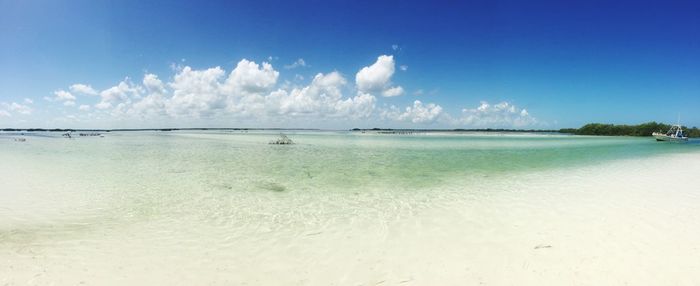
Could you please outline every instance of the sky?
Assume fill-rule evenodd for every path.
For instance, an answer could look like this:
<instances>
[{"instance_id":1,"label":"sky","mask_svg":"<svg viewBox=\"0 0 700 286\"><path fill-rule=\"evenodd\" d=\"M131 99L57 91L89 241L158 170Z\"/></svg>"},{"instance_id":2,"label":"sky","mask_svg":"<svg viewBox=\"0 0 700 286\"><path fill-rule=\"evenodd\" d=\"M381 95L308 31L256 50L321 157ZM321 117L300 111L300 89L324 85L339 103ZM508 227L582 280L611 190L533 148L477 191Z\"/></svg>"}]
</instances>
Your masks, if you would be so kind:
<instances>
[{"instance_id":1,"label":"sky","mask_svg":"<svg viewBox=\"0 0 700 286\"><path fill-rule=\"evenodd\" d=\"M311 128L339 129L354 128L519 128L550 129L576 127L592 122L627 124L655 121L700 126L700 3L692 1L226 1L68 1L0 0L0 127L75 128L256 127Z\"/></svg>"}]
</instances>

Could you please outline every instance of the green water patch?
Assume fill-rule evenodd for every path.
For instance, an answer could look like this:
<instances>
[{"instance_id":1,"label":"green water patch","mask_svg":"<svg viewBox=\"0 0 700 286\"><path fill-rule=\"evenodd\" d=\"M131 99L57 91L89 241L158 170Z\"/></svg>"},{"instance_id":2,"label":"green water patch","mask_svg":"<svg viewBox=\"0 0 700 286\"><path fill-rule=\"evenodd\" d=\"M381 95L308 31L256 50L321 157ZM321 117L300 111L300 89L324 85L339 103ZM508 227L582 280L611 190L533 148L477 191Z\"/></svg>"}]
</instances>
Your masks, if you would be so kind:
<instances>
[{"instance_id":1,"label":"green water patch","mask_svg":"<svg viewBox=\"0 0 700 286\"><path fill-rule=\"evenodd\" d=\"M274 192L283 192L287 190L287 189L288 188L281 184L273 182L262 182L258 183L258 188Z\"/></svg>"},{"instance_id":2,"label":"green water patch","mask_svg":"<svg viewBox=\"0 0 700 286\"><path fill-rule=\"evenodd\" d=\"M147 193L149 185L171 186L171 190L181 192L209 190L232 191L258 190L285 193L308 190L337 190L355 192L371 189L406 190L418 190L435 186L454 179L467 180L497 179L509 174L599 164L615 160L700 151L699 144L674 144L658 143L649 138L533 135L486 135L480 134L450 135L359 135L355 133L301 132L288 134L297 144L287 146L269 145L268 141L278 136L277 132L243 134L219 133L145 133L114 134L98 140L67 140L60 138L45 138L23 145L7 143L0 154L9 152L16 159L58 161L82 176L91 176L134 188L144 187Z\"/></svg>"}]
</instances>

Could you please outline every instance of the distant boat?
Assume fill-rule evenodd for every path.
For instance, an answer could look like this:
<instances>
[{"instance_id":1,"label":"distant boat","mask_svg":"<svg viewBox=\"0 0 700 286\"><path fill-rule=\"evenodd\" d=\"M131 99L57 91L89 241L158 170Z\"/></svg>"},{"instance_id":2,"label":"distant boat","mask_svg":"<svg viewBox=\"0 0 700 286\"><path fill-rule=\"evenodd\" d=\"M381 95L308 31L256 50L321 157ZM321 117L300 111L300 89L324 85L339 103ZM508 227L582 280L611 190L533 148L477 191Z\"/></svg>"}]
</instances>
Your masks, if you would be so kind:
<instances>
[{"instance_id":1,"label":"distant boat","mask_svg":"<svg viewBox=\"0 0 700 286\"><path fill-rule=\"evenodd\" d=\"M658 141L681 142L687 141L688 139L687 135L683 132L682 127L679 125L673 125L666 133L658 132L653 132L652 135Z\"/></svg>"}]
</instances>

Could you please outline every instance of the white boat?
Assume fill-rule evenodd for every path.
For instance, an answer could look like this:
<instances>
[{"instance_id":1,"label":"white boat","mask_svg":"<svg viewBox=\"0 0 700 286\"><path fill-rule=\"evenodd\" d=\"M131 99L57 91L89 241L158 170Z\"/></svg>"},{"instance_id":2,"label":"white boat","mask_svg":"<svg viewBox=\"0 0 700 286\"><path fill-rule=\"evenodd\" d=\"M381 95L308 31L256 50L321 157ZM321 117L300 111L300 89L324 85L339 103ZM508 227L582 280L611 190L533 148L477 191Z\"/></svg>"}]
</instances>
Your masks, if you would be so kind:
<instances>
[{"instance_id":1,"label":"white boat","mask_svg":"<svg viewBox=\"0 0 700 286\"><path fill-rule=\"evenodd\" d=\"M688 139L687 135L683 132L682 127L679 125L673 125L669 130L669 131L665 133L659 132L653 132L652 135L658 141L680 142L687 141Z\"/></svg>"}]
</instances>

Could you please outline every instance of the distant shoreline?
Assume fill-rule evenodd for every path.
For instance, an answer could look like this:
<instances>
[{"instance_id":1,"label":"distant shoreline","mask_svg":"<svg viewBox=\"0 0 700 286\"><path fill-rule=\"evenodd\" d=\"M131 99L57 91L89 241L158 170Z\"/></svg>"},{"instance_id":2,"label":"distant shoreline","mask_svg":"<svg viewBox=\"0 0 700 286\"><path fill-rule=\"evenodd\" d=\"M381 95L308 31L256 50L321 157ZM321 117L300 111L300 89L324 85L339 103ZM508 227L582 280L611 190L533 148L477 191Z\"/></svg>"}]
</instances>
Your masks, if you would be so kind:
<instances>
[{"instance_id":1,"label":"distant shoreline","mask_svg":"<svg viewBox=\"0 0 700 286\"><path fill-rule=\"evenodd\" d=\"M465 129L461 128L451 129L407 128L369 128L335 129L303 128L250 128L246 127L228 128L203 128L199 127L189 128L130 128L108 129L34 128L2 128L0 131L5 132L117 132L160 131L162 132L175 131L332 131L369 132L381 134L405 134L439 132L448 133L473 132L502 133L550 133L577 135L608 136L625 136L646 137L651 136L652 132L665 132L672 126L667 124L654 122L648 122L636 125L622 125L595 123L590 123L578 128L546 129L517 129L495 128L479 128ZM684 126L683 127L688 137L700 137L700 130L696 127L691 128Z\"/></svg>"},{"instance_id":2,"label":"distant shoreline","mask_svg":"<svg viewBox=\"0 0 700 286\"><path fill-rule=\"evenodd\" d=\"M303 128L136 128L106 129L72 129L50 128L49 129L43 128L2 128L0 131L9 132L120 132L143 131L181 131L210 130L216 130L220 131L224 130L233 131L265 130L274 131L289 131L296 130L315 131L319 131L323 129Z\"/></svg>"},{"instance_id":3,"label":"distant shoreline","mask_svg":"<svg viewBox=\"0 0 700 286\"><path fill-rule=\"evenodd\" d=\"M299 130L304 131L346 131L395 132L502 132L525 133L561 133L560 130L519 129L501 129L493 128L471 129L426 129L374 128L366 129L354 128L349 130L345 129L329 129L307 128L143 128L133 129L129 128L113 129L81 129L45 128L2 128L0 131L11 132L119 132L142 131L203 131L207 130L222 131L295 131Z\"/></svg>"},{"instance_id":4,"label":"distant shoreline","mask_svg":"<svg viewBox=\"0 0 700 286\"><path fill-rule=\"evenodd\" d=\"M372 132L386 134L402 134L411 133L446 132L450 133L451 132L459 133L460 132L483 132L506 133L563 133L559 130L533 129L506 129L490 128L468 129L404 129L382 128L376 128L366 129L354 128L349 130L353 132Z\"/></svg>"}]
</instances>

